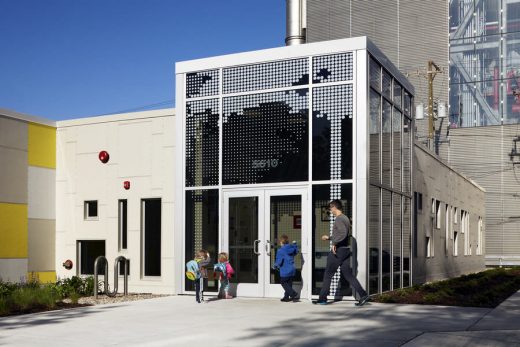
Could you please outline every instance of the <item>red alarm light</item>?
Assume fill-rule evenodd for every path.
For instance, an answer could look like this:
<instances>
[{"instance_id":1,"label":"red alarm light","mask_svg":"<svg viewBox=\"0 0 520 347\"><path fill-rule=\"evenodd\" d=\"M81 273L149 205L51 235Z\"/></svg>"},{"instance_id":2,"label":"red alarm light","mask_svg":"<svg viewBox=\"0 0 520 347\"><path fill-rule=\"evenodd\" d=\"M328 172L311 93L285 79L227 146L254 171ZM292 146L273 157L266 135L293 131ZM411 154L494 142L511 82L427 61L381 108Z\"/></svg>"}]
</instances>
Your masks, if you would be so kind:
<instances>
[{"instance_id":1,"label":"red alarm light","mask_svg":"<svg viewBox=\"0 0 520 347\"><path fill-rule=\"evenodd\" d=\"M130 188L130 181L124 181L124 184L123 185L125 190L129 190Z\"/></svg>"},{"instance_id":2,"label":"red alarm light","mask_svg":"<svg viewBox=\"0 0 520 347\"><path fill-rule=\"evenodd\" d=\"M107 151L100 151L98 156L100 161L105 164L106 163L109 161L109 155Z\"/></svg>"},{"instance_id":3,"label":"red alarm light","mask_svg":"<svg viewBox=\"0 0 520 347\"><path fill-rule=\"evenodd\" d=\"M73 262L69 259L67 260L62 264L65 269L70 270L73 266Z\"/></svg>"}]
</instances>

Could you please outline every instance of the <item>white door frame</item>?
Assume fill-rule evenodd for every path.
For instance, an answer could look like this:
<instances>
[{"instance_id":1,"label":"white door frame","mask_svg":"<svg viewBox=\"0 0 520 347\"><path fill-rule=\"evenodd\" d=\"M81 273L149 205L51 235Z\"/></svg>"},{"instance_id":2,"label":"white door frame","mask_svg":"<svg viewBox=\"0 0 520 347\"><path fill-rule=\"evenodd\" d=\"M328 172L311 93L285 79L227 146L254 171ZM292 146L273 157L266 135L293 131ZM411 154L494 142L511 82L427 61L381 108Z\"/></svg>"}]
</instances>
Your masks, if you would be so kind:
<instances>
[{"instance_id":1,"label":"white door frame","mask_svg":"<svg viewBox=\"0 0 520 347\"><path fill-rule=\"evenodd\" d=\"M310 256L311 244L310 229L308 211L308 187L282 187L270 188L266 187L258 188L247 188L223 189L223 199L221 241L220 249L225 252L229 252L229 198L252 197L258 197L258 230L257 247L259 259L258 264L258 283L235 283L232 287L237 296L264 297L279 297L283 296L283 290L280 284L270 284L270 270L273 264L271 264L269 253L271 249L268 242L273 242L270 239L270 197L277 196L297 195L301 196L301 226L302 240L299 246L300 252L298 256L302 256L302 278L303 286L294 286L302 298L310 298L311 278L312 273ZM231 264L233 265L233 259L230 259Z\"/></svg>"}]
</instances>

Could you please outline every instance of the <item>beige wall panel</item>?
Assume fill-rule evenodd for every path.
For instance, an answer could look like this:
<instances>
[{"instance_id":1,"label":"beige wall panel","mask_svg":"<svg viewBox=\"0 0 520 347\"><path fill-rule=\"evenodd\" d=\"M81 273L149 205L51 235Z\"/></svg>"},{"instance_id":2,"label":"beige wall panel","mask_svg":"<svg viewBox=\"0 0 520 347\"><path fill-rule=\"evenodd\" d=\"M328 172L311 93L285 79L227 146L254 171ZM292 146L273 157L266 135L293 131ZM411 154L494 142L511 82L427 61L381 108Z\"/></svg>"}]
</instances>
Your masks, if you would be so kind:
<instances>
[{"instance_id":1,"label":"beige wall panel","mask_svg":"<svg viewBox=\"0 0 520 347\"><path fill-rule=\"evenodd\" d=\"M164 118L164 141L163 145L166 147L171 147L175 146L176 138L176 126L175 117L167 117L169 118Z\"/></svg>"},{"instance_id":2,"label":"beige wall panel","mask_svg":"<svg viewBox=\"0 0 520 347\"><path fill-rule=\"evenodd\" d=\"M56 209L63 212L60 214L60 218L56 218L56 231L65 231L68 225L70 229L70 222L74 210L74 206L71 199L67 193L67 182L56 182Z\"/></svg>"},{"instance_id":3,"label":"beige wall panel","mask_svg":"<svg viewBox=\"0 0 520 347\"><path fill-rule=\"evenodd\" d=\"M8 282L17 282L24 281L27 275L28 261L25 257L21 259L0 259L0 280Z\"/></svg>"},{"instance_id":4,"label":"beige wall panel","mask_svg":"<svg viewBox=\"0 0 520 347\"><path fill-rule=\"evenodd\" d=\"M56 216L55 210L56 198L56 178L55 170L53 169L42 168L29 166L28 171L28 218L41 219L49 219L54 220Z\"/></svg>"},{"instance_id":5,"label":"beige wall panel","mask_svg":"<svg viewBox=\"0 0 520 347\"><path fill-rule=\"evenodd\" d=\"M152 172L165 172L165 167L167 163L164 159L164 150L156 150L151 153L152 159ZM164 191L164 181L172 178L167 175L151 175L151 187L153 190L157 190ZM151 137L153 144L153 148L162 149L165 147L163 145L164 141L164 134L153 134Z\"/></svg>"},{"instance_id":6,"label":"beige wall panel","mask_svg":"<svg viewBox=\"0 0 520 347\"><path fill-rule=\"evenodd\" d=\"M152 130L152 125L151 121L146 121L142 122L137 122L121 124L118 129L118 137L119 141L118 150L118 163L119 177L146 176L151 175L152 157L152 147L153 143L150 137Z\"/></svg>"},{"instance_id":7,"label":"beige wall panel","mask_svg":"<svg viewBox=\"0 0 520 347\"><path fill-rule=\"evenodd\" d=\"M22 121L7 118L0 116L0 147L5 147L27 151L28 145L28 136L27 123Z\"/></svg>"},{"instance_id":8,"label":"beige wall panel","mask_svg":"<svg viewBox=\"0 0 520 347\"><path fill-rule=\"evenodd\" d=\"M27 187L28 174L27 165L27 152L23 150L0 147L0 202L17 203L26 204L28 200Z\"/></svg>"},{"instance_id":9,"label":"beige wall panel","mask_svg":"<svg viewBox=\"0 0 520 347\"><path fill-rule=\"evenodd\" d=\"M84 153L76 155L75 159L76 161L76 170L71 170L72 176L77 178L74 181L75 189L75 193L84 200L97 200L105 198L107 186L107 175L108 167L106 164L102 164L97 157L97 154ZM70 183L73 180L69 180Z\"/></svg>"},{"instance_id":10,"label":"beige wall panel","mask_svg":"<svg viewBox=\"0 0 520 347\"><path fill-rule=\"evenodd\" d=\"M176 162L176 151L174 147L163 147L163 155L171 159L164 162L165 178L164 177L163 191L162 193L164 198L163 201L166 202L173 202L174 200L175 185L176 179L176 172L175 168Z\"/></svg>"},{"instance_id":11,"label":"beige wall panel","mask_svg":"<svg viewBox=\"0 0 520 347\"><path fill-rule=\"evenodd\" d=\"M94 159L99 161L97 157L98 151L105 150L109 152L111 151L107 147L107 137L108 139L107 125L103 123L99 124L93 124L87 125L83 127L82 131L77 132L76 136L77 146L77 153L80 154L91 153L95 154Z\"/></svg>"},{"instance_id":12,"label":"beige wall panel","mask_svg":"<svg viewBox=\"0 0 520 347\"><path fill-rule=\"evenodd\" d=\"M28 224L28 244L29 254L28 271L30 272L35 271L51 271L55 270L55 220L29 219Z\"/></svg>"}]
</instances>

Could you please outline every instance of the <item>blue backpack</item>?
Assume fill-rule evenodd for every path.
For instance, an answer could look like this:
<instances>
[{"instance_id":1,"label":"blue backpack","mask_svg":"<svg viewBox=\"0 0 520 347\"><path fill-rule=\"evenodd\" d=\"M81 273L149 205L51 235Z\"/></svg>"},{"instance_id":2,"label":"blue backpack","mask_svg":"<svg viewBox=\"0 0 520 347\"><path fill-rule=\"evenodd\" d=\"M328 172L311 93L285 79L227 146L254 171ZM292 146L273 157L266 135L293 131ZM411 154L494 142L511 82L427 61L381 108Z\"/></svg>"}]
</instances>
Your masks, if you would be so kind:
<instances>
[{"instance_id":1,"label":"blue backpack","mask_svg":"<svg viewBox=\"0 0 520 347\"><path fill-rule=\"evenodd\" d=\"M195 260L190 260L186 265L186 277L190 280L194 281L201 278L201 274L198 262Z\"/></svg>"},{"instance_id":2,"label":"blue backpack","mask_svg":"<svg viewBox=\"0 0 520 347\"><path fill-rule=\"evenodd\" d=\"M227 273L226 268L226 264L224 263L219 263L221 262L214 264L214 272L219 273L217 272L221 272L224 279L226 277Z\"/></svg>"}]
</instances>

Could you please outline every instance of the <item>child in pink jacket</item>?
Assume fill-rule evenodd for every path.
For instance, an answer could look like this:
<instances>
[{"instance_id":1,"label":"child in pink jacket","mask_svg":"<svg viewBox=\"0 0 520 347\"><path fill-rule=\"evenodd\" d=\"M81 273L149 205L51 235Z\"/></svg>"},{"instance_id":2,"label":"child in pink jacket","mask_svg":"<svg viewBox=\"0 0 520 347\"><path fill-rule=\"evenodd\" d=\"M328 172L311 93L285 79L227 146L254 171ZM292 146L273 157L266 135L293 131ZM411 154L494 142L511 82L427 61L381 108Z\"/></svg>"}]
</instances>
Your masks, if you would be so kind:
<instances>
[{"instance_id":1,"label":"child in pink jacket","mask_svg":"<svg viewBox=\"0 0 520 347\"><path fill-rule=\"evenodd\" d=\"M218 263L214 265L214 277L218 274L220 282L220 288L218 298L231 299L233 298L229 293L229 279L234 275L234 270L228 260L228 254L224 252L218 255Z\"/></svg>"}]
</instances>

